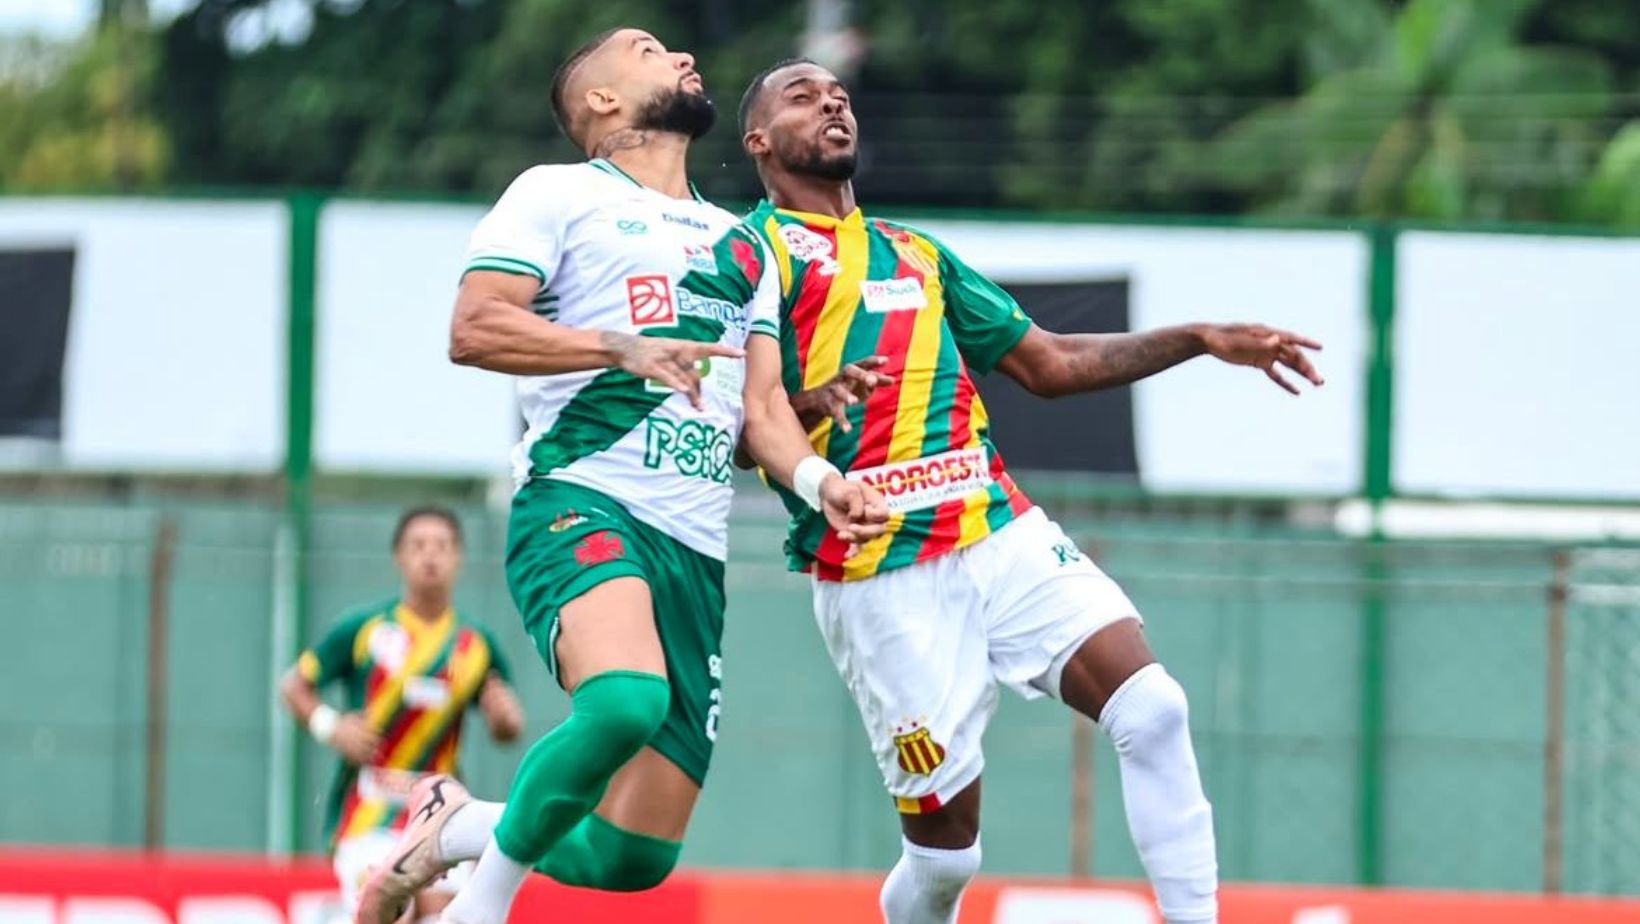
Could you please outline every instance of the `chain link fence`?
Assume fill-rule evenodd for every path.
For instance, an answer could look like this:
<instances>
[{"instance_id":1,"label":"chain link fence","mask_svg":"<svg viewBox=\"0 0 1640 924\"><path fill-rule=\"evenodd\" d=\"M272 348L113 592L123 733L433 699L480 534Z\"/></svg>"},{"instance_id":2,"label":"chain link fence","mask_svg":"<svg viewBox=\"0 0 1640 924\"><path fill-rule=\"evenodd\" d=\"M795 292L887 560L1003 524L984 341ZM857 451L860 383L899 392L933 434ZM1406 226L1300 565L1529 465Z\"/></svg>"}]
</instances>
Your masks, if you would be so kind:
<instances>
[{"instance_id":1,"label":"chain link fence","mask_svg":"<svg viewBox=\"0 0 1640 924\"><path fill-rule=\"evenodd\" d=\"M1332 533L1322 509L1292 504L1077 504L1065 500L1047 506L1141 606L1154 647L1189 691L1200 758L1217 817L1225 877L1298 882L1357 882L1371 869L1387 885L1640 894L1640 548L1574 548L1531 542L1369 542ZM0 835L7 841L262 850L291 815L301 819L296 843L313 850L331 759L304 741L294 792L278 742L285 727L272 699L282 564L279 508L269 501L45 502L0 501L0 572L14 641L0 688L0 784L35 795L0 806ZM805 581L782 570L778 507L750 490L738 503L732 535L723 735L685 854L694 865L884 868L899 850L895 824L854 713L813 632ZM987 738L986 865L996 873L1142 875L1127 839L1113 754L1097 733L1058 706L1006 698ZM343 608L391 594L396 584L386 546L397 505L378 500L317 508L305 592L310 640ZM565 703L537 664L500 579L504 514L468 503L469 562L457 600L496 629L518 669L533 735L562 717ZM464 748L467 775L479 793L500 797L519 754L473 737ZM783 823L748 825L777 809Z\"/></svg>"}]
</instances>

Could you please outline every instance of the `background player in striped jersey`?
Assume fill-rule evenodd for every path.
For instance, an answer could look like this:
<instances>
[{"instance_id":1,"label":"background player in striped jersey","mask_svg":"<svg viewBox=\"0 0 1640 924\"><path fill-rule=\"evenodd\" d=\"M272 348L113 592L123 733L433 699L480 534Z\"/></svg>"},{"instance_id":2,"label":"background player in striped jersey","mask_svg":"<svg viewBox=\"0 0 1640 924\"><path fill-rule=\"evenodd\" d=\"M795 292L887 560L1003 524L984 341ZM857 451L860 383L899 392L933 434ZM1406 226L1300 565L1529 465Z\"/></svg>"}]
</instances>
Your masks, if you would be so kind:
<instances>
[{"instance_id":1,"label":"background player in striped jersey","mask_svg":"<svg viewBox=\"0 0 1640 924\"><path fill-rule=\"evenodd\" d=\"M1289 367L1318 386L1322 381L1302 351L1318 343L1256 325L1195 325L1133 334L1060 336L1035 327L1006 292L969 268L936 240L909 227L863 216L853 197L857 128L846 90L830 72L807 60L782 62L754 79L740 105L743 139L770 196L747 219L774 252L782 289L781 336L786 386L817 450L855 479L878 486L894 512L885 534L851 557L807 512L792 504L791 564L813 575L815 612L828 648L860 710L903 824L903 854L883 886L882 905L888 924L943 924L954 921L962 890L979 865L980 739L1002 683L1029 697L1052 695L1101 723L1116 745L1130 830L1168 924L1215 921L1217 878L1213 826L1189 736L1185 693L1151 655L1133 604L1014 483L988 437L986 413L969 373L1000 370L1037 395L1056 396L1126 384L1202 354L1264 370L1275 383L1296 392L1277 367Z\"/></svg>"},{"instance_id":2,"label":"background player in striped jersey","mask_svg":"<svg viewBox=\"0 0 1640 924\"><path fill-rule=\"evenodd\" d=\"M368 924L391 924L407 896L455 861L480 859L442 918L464 924L502 924L518 888L532 868L570 885L625 891L648 889L669 876L709 766L722 710L724 579L733 451L740 438L769 473L813 506L845 545L879 536L888 513L873 490L846 479L812 449L781 384L777 283L757 238L733 215L702 200L687 181L685 154L716 115L690 54L670 51L649 33L628 27L600 35L571 56L556 75L551 96L561 127L591 160L533 167L516 179L474 231L453 314L451 359L515 376L528 431L518 447L506 566L509 588L542 658L571 697L572 713L524 755L505 804L472 800L451 780L435 778L419 788L401 845L365 888L358 917Z\"/></svg>"},{"instance_id":3,"label":"background player in striped jersey","mask_svg":"<svg viewBox=\"0 0 1640 924\"><path fill-rule=\"evenodd\" d=\"M524 715L508 683L508 666L488 629L452 607L452 592L462 561L460 521L445 508L421 507L403 513L393 534L392 550L404 586L397 597L345 613L317 644L304 651L280 683L280 693L291 712L320 742L334 749L341 759L328 803L326 829L346 913L350 920L367 870L386 858L404 825L408 793L418 780L431 774L456 774L464 712L478 707L493 738L503 743L517 739ZM417 918L432 918L447 904L462 871L456 870L419 896ZM342 684L347 705L344 713L322 702L320 690L333 683Z\"/></svg>"}]
</instances>

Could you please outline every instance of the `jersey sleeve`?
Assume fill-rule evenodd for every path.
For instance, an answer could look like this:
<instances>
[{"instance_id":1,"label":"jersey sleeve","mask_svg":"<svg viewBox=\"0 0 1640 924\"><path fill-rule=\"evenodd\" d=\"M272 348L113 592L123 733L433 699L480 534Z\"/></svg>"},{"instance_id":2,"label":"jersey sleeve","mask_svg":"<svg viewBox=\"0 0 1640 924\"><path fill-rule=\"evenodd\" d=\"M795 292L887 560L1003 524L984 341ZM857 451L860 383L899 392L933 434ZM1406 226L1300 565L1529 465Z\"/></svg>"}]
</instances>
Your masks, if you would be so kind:
<instances>
[{"instance_id":1,"label":"jersey sleeve","mask_svg":"<svg viewBox=\"0 0 1640 924\"><path fill-rule=\"evenodd\" d=\"M316 643L302 652L297 660L297 670L305 680L317 687L322 687L334 681L349 678L356 668L355 649L358 635L369 618L370 613L353 613L341 617Z\"/></svg>"},{"instance_id":2,"label":"jersey sleeve","mask_svg":"<svg viewBox=\"0 0 1640 924\"><path fill-rule=\"evenodd\" d=\"M516 178L477 226L470 237L464 272L484 270L534 276L544 289L557 270L563 247L571 183L562 166L541 165L529 169Z\"/></svg>"},{"instance_id":3,"label":"jersey sleeve","mask_svg":"<svg viewBox=\"0 0 1640 924\"><path fill-rule=\"evenodd\" d=\"M513 677L510 665L496 636L487 626L478 625L477 629L484 639L490 653L490 670L503 681L512 684Z\"/></svg>"},{"instance_id":4,"label":"jersey sleeve","mask_svg":"<svg viewBox=\"0 0 1640 924\"><path fill-rule=\"evenodd\" d=\"M969 366L981 374L991 372L1005 355L1021 340L1032 325L1032 321L1008 292L964 263L942 244L936 241L934 245L939 255L939 266L947 309L946 318L957 346Z\"/></svg>"},{"instance_id":5,"label":"jersey sleeve","mask_svg":"<svg viewBox=\"0 0 1640 924\"><path fill-rule=\"evenodd\" d=\"M775 256L761 235L753 231L752 236L758 243L761 261L760 276L756 284L749 312L750 334L764 334L779 341L782 293L779 269L775 263Z\"/></svg>"}]
</instances>

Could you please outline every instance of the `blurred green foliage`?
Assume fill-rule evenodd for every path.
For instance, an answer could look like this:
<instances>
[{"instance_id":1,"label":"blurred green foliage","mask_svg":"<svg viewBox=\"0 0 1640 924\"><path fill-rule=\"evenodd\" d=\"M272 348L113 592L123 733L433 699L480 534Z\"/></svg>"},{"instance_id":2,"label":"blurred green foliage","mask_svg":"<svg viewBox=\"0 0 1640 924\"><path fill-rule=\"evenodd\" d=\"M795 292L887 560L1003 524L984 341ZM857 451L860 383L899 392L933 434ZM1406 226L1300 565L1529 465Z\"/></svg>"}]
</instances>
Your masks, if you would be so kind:
<instances>
[{"instance_id":1,"label":"blurred green foliage","mask_svg":"<svg viewBox=\"0 0 1640 924\"><path fill-rule=\"evenodd\" d=\"M1640 226L1640 20L1632 0L1113 0L1045 5L1029 0L854 0L851 16L866 46L852 82L864 134L861 196L877 202L1066 209L1586 222ZM641 24L672 46L693 51L723 114L721 126L695 149L694 173L708 195L745 202L757 196L755 178L739 153L733 106L750 74L801 47L805 5L714 0L201 0L189 13L151 29L111 24L71 47L11 43L0 56L0 182L6 187L293 186L492 195L525 164L577 157L554 127L546 92L556 63L585 37L615 24ZM302 28L257 42L243 41L248 21L305 6Z\"/></svg>"},{"instance_id":2,"label":"blurred green foliage","mask_svg":"<svg viewBox=\"0 0 1640 924\"><path fill-rule=\"evenodd\" d=\"M0 46L0 187L41 190L150 186L166 178L171 160L170 136L149 105L156 66L155 35L113 27L97 31L73 48L61 48L33 39L17 39Z\"/></svg>"}]
</instances>

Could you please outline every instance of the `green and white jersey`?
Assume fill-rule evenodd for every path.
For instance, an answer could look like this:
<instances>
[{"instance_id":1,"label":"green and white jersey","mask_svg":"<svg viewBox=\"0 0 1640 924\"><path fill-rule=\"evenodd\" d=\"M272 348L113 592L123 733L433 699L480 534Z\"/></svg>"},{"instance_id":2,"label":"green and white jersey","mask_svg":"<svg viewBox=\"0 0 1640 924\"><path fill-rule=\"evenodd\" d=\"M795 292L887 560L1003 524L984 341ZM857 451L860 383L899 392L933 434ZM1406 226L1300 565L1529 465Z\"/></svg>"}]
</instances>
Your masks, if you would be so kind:
<instances>
[{"instance_id":1,"label":"green and white jersey","mask_svg":"<svg viewBox=\"0 0 1640 924\"><path fill-rule=\"evenodd\" d=\"M566 326L743 346L752 331L778 338L779 284L758 238L733 215L698 198L679 200L640 185L612 164L601 159L579 164L535 166L518 177L473 232L465 268L531 275L541 282L532 307L543 317ZM513 455L516 482L543 477L593 488L622 502L635 517L707 556L725 559L732 456L741 429L744 361L715 358L702 364L704 410L696 411L685 396L617 369L518 378L518 391L528 430Z\"/></svg>"}]
</instances>

